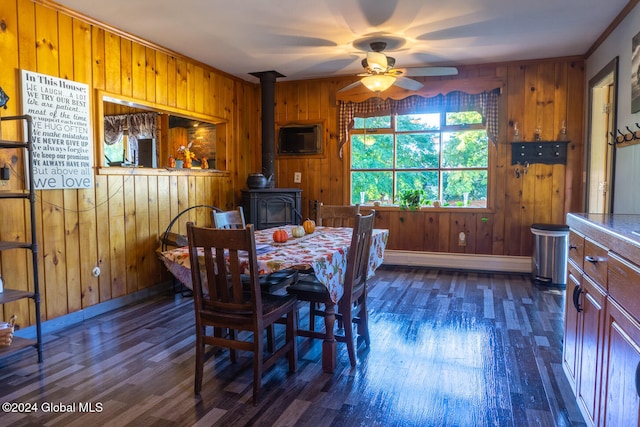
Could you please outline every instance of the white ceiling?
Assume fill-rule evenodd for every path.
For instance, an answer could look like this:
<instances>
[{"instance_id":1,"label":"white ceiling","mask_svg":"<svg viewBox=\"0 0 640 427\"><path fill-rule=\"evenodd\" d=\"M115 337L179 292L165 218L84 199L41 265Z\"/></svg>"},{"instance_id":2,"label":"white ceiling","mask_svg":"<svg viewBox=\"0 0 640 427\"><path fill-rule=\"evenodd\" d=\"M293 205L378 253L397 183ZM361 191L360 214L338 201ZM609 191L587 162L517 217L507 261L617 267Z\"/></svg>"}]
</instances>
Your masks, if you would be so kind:
<instances>
[{"instance_id":1,"label":"white ceiling","mask_svg":"<svg viewBox=\"0 0 640 427\"><path fill-rule=\"evenodd\" d=\"M258 82L248 73L273 70L287 76L279 80L296 80L337 75L351 75L362 71L361 61L368 44L356 41L380 38L391 42L385 53L396 58L396 67L406 67L474 64L578 55L585 53L630 0L260 0L55 0L60 4L112 26L248 81Z\"/></svg>"}]
</instances>

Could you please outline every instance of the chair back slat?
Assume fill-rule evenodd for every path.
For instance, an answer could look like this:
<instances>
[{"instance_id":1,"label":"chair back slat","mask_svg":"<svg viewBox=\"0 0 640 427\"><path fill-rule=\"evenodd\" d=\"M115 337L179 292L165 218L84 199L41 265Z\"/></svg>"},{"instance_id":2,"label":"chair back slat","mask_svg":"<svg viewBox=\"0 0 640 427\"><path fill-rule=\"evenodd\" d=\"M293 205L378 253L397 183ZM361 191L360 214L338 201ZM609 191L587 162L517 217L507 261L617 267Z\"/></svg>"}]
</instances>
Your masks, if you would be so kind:
<instances>
[{"instance_id":1,"label":"chair back slat","mask_svg":"<svg viewBox=\"0 0 640 427\"><path fill-rule=\"evenodd\" d=\"M316 224L320 226L335 227L353 227L354 225L355 216L359 213L359 205L325 205L321 203L317 206L316 219Z\"/></svg>"}]
</instances>

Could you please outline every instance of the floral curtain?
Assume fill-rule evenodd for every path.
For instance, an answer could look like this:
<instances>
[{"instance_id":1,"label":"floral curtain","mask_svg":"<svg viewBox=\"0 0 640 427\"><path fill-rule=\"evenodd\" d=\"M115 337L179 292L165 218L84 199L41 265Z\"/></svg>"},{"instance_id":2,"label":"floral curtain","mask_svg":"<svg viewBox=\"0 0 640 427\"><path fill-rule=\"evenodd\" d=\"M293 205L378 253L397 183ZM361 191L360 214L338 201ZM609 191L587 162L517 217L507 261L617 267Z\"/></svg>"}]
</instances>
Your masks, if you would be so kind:
<instances>
[{"instance_id":1,"label":"floral curtain","mask_svg":"<svg viewBox=\"0 0 640 427\"><path fill-rule=\"evenodd\" d=\"M157 113L150 112L148 113L139 113L119 115L110 115L104 117L104 140L107 145L112 145L118 142L124 134L124 130L128 127L128 136L129 146L131 150L137 150L138 144L138 139L149 138L155 138L157 127Z\"/></svg>"},{"instance_id":2,"label":"floral curtain","mask_svg":"<svg viewBox=\"0 0 640 427\"><path fill-rule=\"evenodd\" d=\"M497 140L498 130L498 104L500 93L500 88L475 94L456 91L429 97L414 95L401 99L389 99L371 98L361 102L352 102L338 101L339 107L339 150L341 159L344 145L349 139L349 131L354 127L354 117L367 117L383 115L412 114L445 111L458 111L473 110L478 112L482 115L489 139L495 144Z\"/></svg>"},{"instance_id":3,"label":"floral curtain","mask_svg":"<svg viewBox=\"0 0 640 427\"><path fill-rule=\"evenodd\" d=\"M104 140L105 144L110 145L117 143L123 134L126 121L126 115L120 115L116 116L104 116Z\"/></svg>"}]
</instances>

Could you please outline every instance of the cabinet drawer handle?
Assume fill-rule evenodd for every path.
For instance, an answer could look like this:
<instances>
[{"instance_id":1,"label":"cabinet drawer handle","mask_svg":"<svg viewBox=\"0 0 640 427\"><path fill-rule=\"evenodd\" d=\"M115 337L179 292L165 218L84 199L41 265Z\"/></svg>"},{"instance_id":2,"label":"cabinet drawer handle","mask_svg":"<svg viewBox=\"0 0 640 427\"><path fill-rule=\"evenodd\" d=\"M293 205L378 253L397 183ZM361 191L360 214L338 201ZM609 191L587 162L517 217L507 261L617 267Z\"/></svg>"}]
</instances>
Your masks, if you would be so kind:
<instances>
[{"instance_id":1,"label":"cabinet drawer handle","mask_svg":"<svg viewBox=\"0 0 640 427\"><path fill-rule=\"evenodd\" d=\"M640 361L637 365L635 375L635 382L636 392L640 398Z\"/></svg>"},{"instance_id":2,"label":"cabinet drawer handle","mask_svg":"<svg viewBox=\"0 0 640 427\"><path fill-rule=\"evenodd\" d=\"M569 250L577 250L577 246L573 245L569 245Z\"/></svg>"},{"instance_id":3,"label":"cabinet drawer handle","mask_svg":"<svg viewBox=\"0 0 640 427\"><path fill-rule=\"evenodd\" d=\"M581 285L579 285L574 288L573 295L573 300L574 308L575 306L577 312L581 312L583 310L580 306L579 301L581 290ZM635 377L638 378L638 376Z\"/></svg>"},{"instance_id":4,"label":"cabinet drawer handle","mask_svg":"<svg viewBox=\"0 0 640 427\"><path fill-rule=\"evenodd\" d=\"M602 261L606 261L606 259L604 258L599 257L595 256L585 256L585 260L590 263L595 264Z\"/></svg>"}]
</instances>

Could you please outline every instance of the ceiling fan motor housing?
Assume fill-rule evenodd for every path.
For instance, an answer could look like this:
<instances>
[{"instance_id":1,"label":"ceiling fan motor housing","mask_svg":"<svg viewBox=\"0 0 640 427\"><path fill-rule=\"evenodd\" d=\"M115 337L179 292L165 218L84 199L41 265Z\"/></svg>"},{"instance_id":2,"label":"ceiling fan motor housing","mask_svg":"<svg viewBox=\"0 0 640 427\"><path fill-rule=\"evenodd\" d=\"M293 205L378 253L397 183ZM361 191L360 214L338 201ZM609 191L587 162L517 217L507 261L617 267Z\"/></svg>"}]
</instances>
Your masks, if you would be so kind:
<instances>
[{"instance_id":1,"label":"ceiling fan motor housing","mask_svg":"<svg viewBox=\"0 0 640 427\"><path fill-rule=\"evenodd\" d=\"M385 49L387 44L386 42L379 41L377 42L371 42L370 45L371 49L375 52L381 52Z\"/></svg>"}]
</instances>

